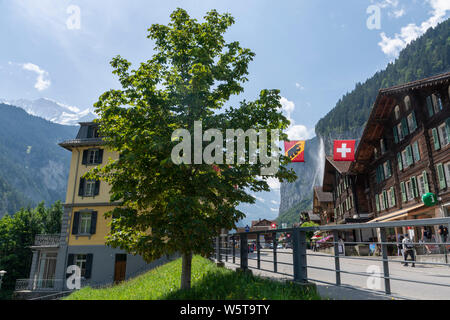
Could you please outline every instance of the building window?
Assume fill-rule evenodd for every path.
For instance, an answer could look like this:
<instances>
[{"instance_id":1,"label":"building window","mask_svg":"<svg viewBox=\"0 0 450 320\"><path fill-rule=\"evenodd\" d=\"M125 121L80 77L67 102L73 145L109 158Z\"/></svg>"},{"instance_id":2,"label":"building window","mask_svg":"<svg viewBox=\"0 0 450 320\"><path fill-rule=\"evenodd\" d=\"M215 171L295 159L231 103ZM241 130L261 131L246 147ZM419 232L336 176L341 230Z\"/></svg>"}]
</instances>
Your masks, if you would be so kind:
<instances>
[{"instance_id":1,"label":"building window","mask_svg":"<svg viewBox=\"0 0 450 320\"><path fill-rule=\"evenodd\" d=\"M91 213L81 213L80 216L80 227L79 234L90 234L91 230L91 222L92 218L91 217Z\"/></svg>"},{"instance_id":2,"label":"building window","mask_svg":"<svg viewBox=\"0 0 450 320\"><path fill-rule=\"evenodd\" d=\"M385 179L387 179L391 177L391 169L390 162L389 160L387 161L383 164L383 168L384 174Z\"/></svg>"},{"instance_id":3,"label":"building window","mask_svg":"<svg viewBox=\"0 0 450 320\"><path fill-rule=\"evenodd\" d=\"M412 113L407 116L407 121L410 132L414 132L417 128L417 124L414 111Z\"/></svg>"},{"instance_id":4,"label":"building window","mask_svg":"<svg viewBox=\"0 0 450 320\"><path fill-rule=\"evenodd\" d=\"M96 148L94 149L88 149L83 151L83 153L82 164L87 165L97 165L102 163L103 153L103 149Z\"/></svg>"},{"instance_id":5,"label":"building window","mask_svg":"<svg viewBox=\"0 0 450 320\"><path fill-rule=\"evenodd\" d=\"M425 190L425 185L424 176L422 175L418 175L420 176L417 176L418 185L419 195L421 196L426 193Z\"/></svg>"},{"instance_id":6,"label":"building window","mask_svg":"<svg viewBox=\"0 0 450 320\"><path fill-rule=\"evenodd\" d=\"M392 208L394 205L392 200L393 194L392 196L393 191L392 188L391 188L387 190L388 206L390 208Z\"/></svg>"},{"instance_id":7,"label":"building window","mask_svg":"<svg viewBox=\"0 0 450 320\"><path fill-rule=\"evenodd\" d=\"M420 154L418 142L419 141L415 141L412 145L413 152L414 162L416 162L420 161Z\"/></svg>"},{"instance_id":8,"label":"building window","mask_svg":"<svg viewBox=\"0 0 450 320\"><path fill-rule=\"evenodd\" d=\"M407 168L409 166L407 162L408 157L407 155L407 151L406 149L402 151L401 154L403 168Z\"/></svg>"},{"instance_id":9,"label":"building window","mask_svg":"<svg viewBox=\"0 0 450 320\"><path fill-rule=\"evenodd\" d=\"M385 210L385 202L384 193L383 191L380 195L380 207L381 211Z\"/></svg>"},{"instance_id":10,"label":"building window","mask_svg":"<svg viewBox=\"0 0 450 320\"><path fill-rule=\"evenodd\" d=\"M410 110L411 108L411 101L409 96L407 96L404 98L404 102L406 110Z\"/></svg>"},{"instance_id":11,"label":"building window","mask_svg":"<svg viewBox=\"0 0 450 320\"><path fill-rule=\"evenodd\" d=\"M438 177L438 182L440 191L441 190L446 188L447 186L447 184L445 174L444 167L441 162L436 165L436 170Z\"/></svg>"},{"instance_id":12,"label":"building window","mask_svg":"<svg viewBox=\"0 0 450 320\"><path fill-rule=\"evenodd\" d=\"M400 123L397 125L397 129L399 141L402 141L404 138L402 126L402 123Z\"/></svg>"},{"instance_id":13,"label":"building window","mask_svg":"<svg viewBox=\"0 0 450 320\"><path fill-rule=\"evenodd\" d=\"M397 106L395 106L394 110L395 118L397 121L400 117L400 108L398 104Z\"/></svg>"},{"instance_id":14,"label":"building window","mask_svg":"<svg viewBox=\"0 0 450 320\"><path fill-rule=\"evenodd\" d=\"M426 98L426 102L428 111L429 118L443 109L442 101L440 95L437 93L436 93L429 96Z\"/></svg>"},{"instance_id":15,"label":"building window","mask_svg":"<svg viewBox=\"0 0 450 320\"><path fill-rule=\"evenodd\" d=\"M409 201L413 199L414 197L414 193L412 184L411 180L407 180L409 181L406 181L406 192L407 200Z\"/></svg>"},{"instance_id":16,"label":"building window","mask_svg":"<svg viewBox=\"0 0 450 320\"><path fill-rule=\"evenodd\" d=\"M380 146L381 154L384 154L386 152L384 139L380 139Z\"/></svg>"},{"instance_id":17,"label":"building window","mask_svg":"<svg viewBox=\"0 0 450 320\"><path fill-rule=\"evenodd\" d=\"M79 193L78 195L82 197L94 197L98 195L99 193L100 181L98 180L88 180L80 177Z\"/></svg>"},{"instance_id":18,"label":"building window","mask_svg":"<svg viewBox=\"0 0 450 320\"><path fill-rule=\"evenodd\" d=\"M439 135L441 146L442 147L444 147L449 144L449 138L446 126L446 123L442 123L438 128Z\"/></svg>"},{"instance_id":19,"label":"building window","mask_svg":"<svg viewBox=\"0 0 450 320\"><path fill-rule=\"evenodd\" d=\"M85 185L85 191L84 195L88 197L92 196L94 195L95 185L96 181L94 180L86 180Z\"/></svg>"},{"instance_id":20,"label":"building window","mask_svg":"<svg viewBox=\"0 0 450 320\"><path fill-rule=\"evenodd\" d=\"M450 162L448 162L444 165L445 169L445 174L446 178L447 186L450 186Z\"/></svg>"},{"instance_id":21,"label":"building window","mask_svg":"<svg viewBox=\"0 0 450 320\"><path fill-rule=\"evenodd\" d=\"M81 276L84 277L85 277L86 272L87 256L86 254L77 254L75 257L75 265L79 267L81 271Z\"/></svg>"}]
</instances>

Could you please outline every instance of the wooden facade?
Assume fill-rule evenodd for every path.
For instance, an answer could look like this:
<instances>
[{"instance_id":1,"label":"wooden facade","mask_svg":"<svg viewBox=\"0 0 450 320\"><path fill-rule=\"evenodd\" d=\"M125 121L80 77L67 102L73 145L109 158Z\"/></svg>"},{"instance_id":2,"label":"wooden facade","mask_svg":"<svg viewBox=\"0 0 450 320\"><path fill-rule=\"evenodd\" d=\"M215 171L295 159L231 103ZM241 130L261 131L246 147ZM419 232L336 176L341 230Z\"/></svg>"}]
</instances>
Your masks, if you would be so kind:
<instances>
[{"instance_id":1,"label":"wooden facade","mask_svg":"<svg viewBox=\"0 0 450 320\"><path fill-rule=\"evenodd\" d=\"M367 192L375 221L385 221L405 219L441 217L447 215L450 199L450 72L438 76L386 89L380 90L356 152L356 160L349 169L353 174L367 176L369 188ZM440 199L439 204L433 207L426 207L422 202L422 195L429 192L434 193Z\"/></svg>"}]
</instances>

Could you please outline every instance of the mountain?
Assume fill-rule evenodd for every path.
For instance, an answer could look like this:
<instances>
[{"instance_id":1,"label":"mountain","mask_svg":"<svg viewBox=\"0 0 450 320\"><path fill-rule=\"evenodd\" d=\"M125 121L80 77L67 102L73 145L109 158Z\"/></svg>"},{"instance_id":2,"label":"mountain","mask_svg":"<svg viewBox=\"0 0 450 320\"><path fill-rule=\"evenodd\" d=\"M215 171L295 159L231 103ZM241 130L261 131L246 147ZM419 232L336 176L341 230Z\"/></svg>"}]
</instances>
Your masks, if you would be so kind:
<instances>
[{"instance_id":1,"label":"mountain","mask_svg":"<svg viewBox=\"0 0 450 320\"><path fill-rule=\"evenodd\" d=\"M69 126L57 124L29 114L22 109L14 106L0 103L0 216L6 213L13 213L19 207L29 204L34 205L43 200L49 205L57 200L64 200L65 198L67 180L71 155L68 151L60 147L58 143L76 136L78 130L77 126Z\"/></svg>"},{"instance_id":2,"label":"mountain","mask_svg":"<svg viewBox=\"0 0 450 320\"><path fill-rule=\"evenodd\" d=\"M64 125L76 125L80 122L87 122L92 120L97 117L95 114L89 111L89 109L81 110L76 107L66 105L47 98L41 98L36 100L28 100L24 99L12 100L4 100L0 102L22 108L29 114L41 117L52 122Z\"/></svg>"},{"instance_id":3,"label":"mountain","mask_svg":"<svg viewBox=\"0 0 450 320\"><path fill-rule=\"evenodd\" d=\"M441 73L450 71L450 18L437 26L428 30L425 34L412 42L400 53L398 58L384 69L362 83L357 83L354 90L344 95L330 112L318 122L315 128L317 138L307 141L305 149L312 154L317 154L317 144L314 139L323 140L324 154L331 154L333 139L354 139L359 140L379 90L385 88L404 83L421 79ZM281 188L281 197L278 221L290 223L297 222L299 213L312 207L312 188L311 177L321 170L319 166L323 165L324 159L319 159L322 163L306 160L304 164L291 164L297 172L298 180L292 184L282 183ZM324 176L320 176L320 183L314 182L320 186Z\"/></svg>"}]
</instances>

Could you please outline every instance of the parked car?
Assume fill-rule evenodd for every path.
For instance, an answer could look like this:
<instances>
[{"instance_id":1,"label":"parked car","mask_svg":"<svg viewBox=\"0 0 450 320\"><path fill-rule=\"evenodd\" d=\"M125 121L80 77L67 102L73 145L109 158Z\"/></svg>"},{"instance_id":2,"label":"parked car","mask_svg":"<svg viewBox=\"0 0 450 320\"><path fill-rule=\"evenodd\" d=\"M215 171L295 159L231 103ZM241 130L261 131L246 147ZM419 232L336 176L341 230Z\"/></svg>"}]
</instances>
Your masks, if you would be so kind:
<instances>
[{"instance_id":1,"label":"parked car","mask_svg":"<svg viewBox=\"0 0 450 320\"><path fill-rule=\"evenodd\" d=\"M282 244L278 244L277 247L277 249L283 249L283 245Z\"/></svg>"}]
</instances>

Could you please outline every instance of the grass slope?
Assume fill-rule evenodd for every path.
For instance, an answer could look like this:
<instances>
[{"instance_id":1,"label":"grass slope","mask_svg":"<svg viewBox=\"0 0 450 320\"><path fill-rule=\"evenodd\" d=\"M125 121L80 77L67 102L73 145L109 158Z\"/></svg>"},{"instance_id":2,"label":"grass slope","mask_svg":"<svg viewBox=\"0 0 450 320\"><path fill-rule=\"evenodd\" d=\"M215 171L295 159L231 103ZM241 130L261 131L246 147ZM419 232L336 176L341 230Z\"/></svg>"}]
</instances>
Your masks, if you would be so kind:
<instances>
[{"instance_id":1,"label":"grass slope","mask_svg":"<svg viewBox=\"0 0 450 320\"><path fill-rule=\"evenodd\" d=\"M181 259L176 260L152 270L145 274L133 279L111 287L99 289L95 289L87 287L75 292L65 299L72 300L176 300L180 299L193 300L298 300L316 300L321 298L314 292L306 291L301 287L292 283L285 283L261 278L247 274L237 273L229 269L216 267L214 263L199 256L194 256L192 266L192 287L190 291L180 290Z\"/></svg>"}]
</instances>

